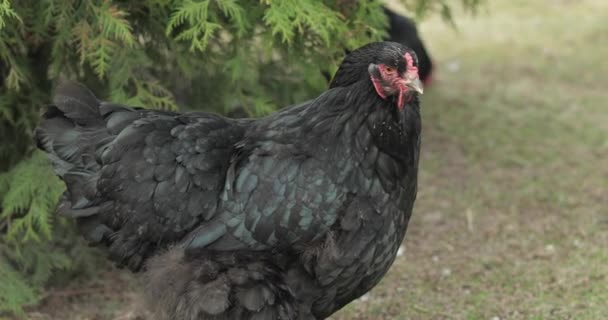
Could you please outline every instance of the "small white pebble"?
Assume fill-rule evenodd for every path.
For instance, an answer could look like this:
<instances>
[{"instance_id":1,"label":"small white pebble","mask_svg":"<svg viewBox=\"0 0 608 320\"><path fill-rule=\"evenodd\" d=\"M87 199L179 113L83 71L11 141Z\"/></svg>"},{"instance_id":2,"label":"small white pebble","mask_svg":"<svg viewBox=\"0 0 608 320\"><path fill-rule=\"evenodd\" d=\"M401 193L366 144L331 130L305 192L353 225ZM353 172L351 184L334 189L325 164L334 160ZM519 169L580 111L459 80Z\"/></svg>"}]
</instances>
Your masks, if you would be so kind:
<instances>
[{"instance_id":1,"label":"small white pebble","mask_svg":"<svg viewBox=\"0 0 608 320\"><path fill-rule=\"evenodd\" d=\"M439 257L435 255L433 256L432 257L432 261L434 262L438 262L439 261Z\"/></svg>"},{"instance_id":2,"label":"small white pebble","mask_svg":"<svg viewBox=\"0 0 608 320\"><path fill-rule=\"evenodd\" d=\"M554 52L551 48L545 47L544 46L543 50L542 50L544 55L547 56L553 57L554 56Z\"/></svg>"},{"instance_id":3,"label":"small white pebble","mask_svg":"<svg viewBox=\"0 0 608 320\"><path fill-rule=\"evenodd\" d=\"M555 253L556 249L554 245L552 244L550 244L545 246L545 250L550 254L551 254Z\"/></svg>"},{"instance_id":4,"label":"small white pebble","mask_svg":"<svg viewBox=\"0 0 608 320\"><path fill-rule=\"evenodd\" d=\"M452 61L447 64L447 70L452 73L455 73L459 71L460 69L460 62L458 61Z\"/></svg>"},{"instance_id":5,"label":"small white pebble","mask_svg":"<svg viewBox=\"0 0 608 320\"><path fill-rule=\"evenodd\" d=\"M500 317L496 316L495 316L491 318L489 319L491 320L501 320Z\"/></svg>"},{"instance_id":6,"label":"small white pebble","mask_svg":"<svg viewBox=\"0 0 608 320\"><path fill-rule=\"evenodd\" d=\"M446 277L450 276L452 272L450 268L443 268L441 271L441 275L445 277Z\"/></svg>"},{"instance_id":7,"label":"small white pebble","mask_svg":"<svg viewBox=\"0 0 608 320\"><path fill-rule=\"evenodd\" d=\"M443 216L442 212L438 211L431 211L433 212L424 213L426 214L422 215L422 220L425 222L433 224L440 222L442 220Z\"/></svg>"},{"instance_id":8,"label":"small white pebble","mask_svg":"<svg viewBox=\"0 0 608 320\"><path fill-rule=\"evenodd\" d=\"M370 299L370 295L369 294L365 294L358 299L357 300L357 301L362 302L366 302Z\"/></svg>"},{"instance_id":9,"label":"small white pebble","mask_svg":"<svg viewBox=\"0 0 608 320\"><path fill-rule=\"evenodd\" d=\"M405 250L404 246L400 246L398 250L396 256L397 254L397 258L398 257L402 256Z\"/></svg>"}]
</instances>

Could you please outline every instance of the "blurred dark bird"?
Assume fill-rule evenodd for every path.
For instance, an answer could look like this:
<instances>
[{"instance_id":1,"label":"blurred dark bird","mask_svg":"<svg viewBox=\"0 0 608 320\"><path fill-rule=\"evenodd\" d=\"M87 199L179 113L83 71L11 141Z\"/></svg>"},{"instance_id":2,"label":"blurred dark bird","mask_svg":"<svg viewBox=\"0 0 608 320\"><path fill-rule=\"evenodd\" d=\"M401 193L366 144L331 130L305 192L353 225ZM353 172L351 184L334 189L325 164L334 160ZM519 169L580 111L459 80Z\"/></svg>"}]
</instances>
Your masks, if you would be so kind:
<instances>
[{"instance_id":1,"label":"blurred dark bird","mask_svg":"<svg viewBox=\"0 0 608 320\"><path fill-rule=\"evenodd\" d=\"M203 112L179 113L133 108L99 100L86 88L72 82L59 87L35 134L39 148L47 152L55 170L68 187L57 211L76 219L81 231L90 243L107 245L110 259L135 271L144 270L146 301L159 319L323 319L375 286L391 266L404 236L416 196L421 123L418 96L422 89L418 76L418 63L414 51L398 43L380 42L367 45L352 52L345 58L326 92L309 102L289 107L261 119L231 119Z\"/></svg>"},{"instance_id":2,"label":"blurred dark bird","mask_svg":"<svg viewBox=\"0 0 608 320\"><path fill-rule=\"evenodd\" d=\"M419 34L414 21L406 16L403 16L385 7L384 11L387 16L389 21L388 36L386 40L400 43L412 49L417 55L419 62L418 68L420 80L424 83L425 86L429 86L432 82L433 64L430 56Z\"/></svg>"},{"instance_id":3,"label":"blurred dark bird","mask_svg":"<svg viewBox=\"0 0 608 320\"><path fill-rule=\"evenodd\" d=\"M384 40L399 43L410 48L416 53L418 60L418 70L419 78L426 87L430 86L433 80L433 62L418 32L415 22L410 18L401 15L385 7L382 8L387 16L389 24L387 29L388 37ZM251 116L242 105L238 105L227 111L227 116L231 118L246 118ZM327 71L321 72L329 83L331 80L331 76ZM350 51L346 50L347 55Z\"/></svg>"},{"instance_id":4,"label":"blurred dark bird","mask_svg":"<svg viewBox=\"0 0 608 320\"><path fill-rule=\"evenodd\" d=\"M425 86L429 86L432 82L433 64L424 44L418 33L415 23L412 19L401 15L385 7L382 8L387 16L389 24L387 32L388 36L384 39L387 41L396 42L410 48L415 52L418 58L418 71L419 77ZM242 107L238 107L231 110L228 114L229 117L237 118L246 117L247 113ZM325 78L330 82L331 76L327 71L322 71ZM345 50L347 54L350 52Z\"/></svg>"}]
</instances>

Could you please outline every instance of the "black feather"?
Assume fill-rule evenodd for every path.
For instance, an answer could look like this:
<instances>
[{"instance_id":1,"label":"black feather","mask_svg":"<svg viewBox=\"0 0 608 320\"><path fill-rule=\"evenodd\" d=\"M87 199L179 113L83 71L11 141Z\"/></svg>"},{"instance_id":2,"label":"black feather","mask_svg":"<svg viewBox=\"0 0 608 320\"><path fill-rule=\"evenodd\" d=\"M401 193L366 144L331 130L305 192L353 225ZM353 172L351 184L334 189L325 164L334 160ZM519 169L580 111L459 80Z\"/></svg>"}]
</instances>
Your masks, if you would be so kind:
<instances>
[{"instance_id":1,"label":"black feather","mask_svg":"<svg viewBox=\"0 0 608 320\"><path fill-rule=\"evenodd\" d=\"M84 126L99 124L101 123L99 108L100 101L97 99L89 89L76 82L65 82L60 84L56 90L53 102L56 107L63 112L66 117L73 120L77 124Z\"/></svg>"}]
</instances>

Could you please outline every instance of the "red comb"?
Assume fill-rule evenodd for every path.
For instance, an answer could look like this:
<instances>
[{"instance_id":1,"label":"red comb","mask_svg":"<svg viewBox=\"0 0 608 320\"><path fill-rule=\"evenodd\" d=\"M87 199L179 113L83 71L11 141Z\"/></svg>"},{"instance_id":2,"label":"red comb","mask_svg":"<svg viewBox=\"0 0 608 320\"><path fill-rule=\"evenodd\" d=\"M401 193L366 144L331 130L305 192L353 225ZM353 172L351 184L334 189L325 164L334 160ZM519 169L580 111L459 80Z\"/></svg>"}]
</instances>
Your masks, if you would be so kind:
<instances>
[{"instance_id":1,"label":"red comb","mask_svg":"<svg viewBox=\"0 0 608 320\"><path fill-rule=\"evenodd\" d=\"M407 68L406 74L408 75L412 75L413 76L418 77L418 69L415 65L414 67L414 60L412 56L409 52L407 52L404 54L404 58L406 62Z\"/></svg>"}]
</instances>

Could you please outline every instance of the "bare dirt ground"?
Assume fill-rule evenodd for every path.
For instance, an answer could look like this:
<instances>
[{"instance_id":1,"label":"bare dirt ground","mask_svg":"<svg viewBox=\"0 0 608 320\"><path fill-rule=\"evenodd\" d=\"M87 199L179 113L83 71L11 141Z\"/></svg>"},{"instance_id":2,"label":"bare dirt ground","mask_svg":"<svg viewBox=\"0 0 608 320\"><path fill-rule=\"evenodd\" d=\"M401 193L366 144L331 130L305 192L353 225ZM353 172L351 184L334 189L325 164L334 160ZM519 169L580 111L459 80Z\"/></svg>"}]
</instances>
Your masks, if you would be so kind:
<instances>
[{"instance_id":1,"label":"bare dirt ground","mask_svg":"<svg viewBox=\"0 0 608 320\"><path fill-rule=\"evenodd\" d=\"M331 319L608 319L608 92L608 2L601 0L568 1L564 0L494 0L475 17L457 15L458 32L436 19L430 19L420 26L437 66L436 81L423 97L424 138L418 199L401 255L379 286L335 315ZM124 272L109 271L100 274L97 280L50 291L42 305L27 314L31 319L145 319L146 315L138 303L134 280Z\"/></svg>"}]
</instances>

